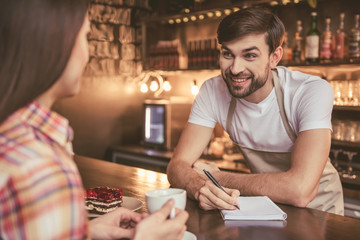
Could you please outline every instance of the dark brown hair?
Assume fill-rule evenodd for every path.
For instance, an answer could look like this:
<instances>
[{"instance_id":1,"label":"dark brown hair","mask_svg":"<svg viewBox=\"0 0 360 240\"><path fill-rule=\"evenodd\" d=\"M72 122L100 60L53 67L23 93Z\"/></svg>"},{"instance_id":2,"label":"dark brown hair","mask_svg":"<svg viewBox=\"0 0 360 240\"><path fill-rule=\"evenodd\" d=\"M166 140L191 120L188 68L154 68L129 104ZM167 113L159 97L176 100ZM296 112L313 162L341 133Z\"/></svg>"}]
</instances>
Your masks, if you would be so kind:
<instances>
[{"instance_id":1,"label":"dark brown hair","mask_svg":"<svg viewBox=\"0 0 360 240\"><path fill-rule=\"evenodd\" d=\"M217 34L219 44L226 42L252 34L259 34L266 33L266 41L269 47L269 54L273 52L276 48L282 45L285 29L283 24L281 20L267 8L259 7L248 7L235 12L225 17L220 23L218 27Z\"/></svg>"},{"instance_id":2,"label":"dark brown hair","mask_svg":"<svg viewBox=\"0 0 360 240\"><path fill-rule=\"evenodd\" d=\"M31 102L50 88L59 78L64 70L70 57L75 40L85 18L88 6L88 0L12 0L10 1L3 1L0 8L0 123L4 121L7 117L17 110Z\"/></svg>"}]
</instances>

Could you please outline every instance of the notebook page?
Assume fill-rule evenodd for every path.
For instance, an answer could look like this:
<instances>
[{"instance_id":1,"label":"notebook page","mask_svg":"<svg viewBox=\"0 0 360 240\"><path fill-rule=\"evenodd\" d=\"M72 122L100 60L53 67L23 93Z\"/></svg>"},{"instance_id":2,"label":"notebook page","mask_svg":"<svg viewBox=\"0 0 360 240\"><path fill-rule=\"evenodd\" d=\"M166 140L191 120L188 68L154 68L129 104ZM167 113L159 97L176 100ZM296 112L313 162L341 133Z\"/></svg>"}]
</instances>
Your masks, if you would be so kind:
<instances>
[{"instance_id":1,"label":"notebook page","mask_svg":"<svg viewBox=\"0 0 360 240\"><path fill-rule=\"evenodd\" d=\"M283 220L287 218L287 214L280 209L273 201L266 196L257 196L253 197L238 197L237 201L238 201L241 210L221 210L221 213L225 221L230 219L235 220Z\"/></svg>"}]
</instances>

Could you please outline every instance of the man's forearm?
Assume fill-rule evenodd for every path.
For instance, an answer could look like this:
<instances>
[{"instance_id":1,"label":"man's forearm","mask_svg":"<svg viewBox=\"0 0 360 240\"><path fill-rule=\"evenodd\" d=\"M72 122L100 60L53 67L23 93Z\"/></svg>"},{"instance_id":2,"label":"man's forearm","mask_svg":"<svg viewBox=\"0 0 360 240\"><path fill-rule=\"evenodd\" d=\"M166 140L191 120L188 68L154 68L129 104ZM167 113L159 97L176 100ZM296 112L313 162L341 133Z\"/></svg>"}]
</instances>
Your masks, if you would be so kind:
<instances>
[{"instance_id":1,"label":"man's forearm","mask_svg":"<svg viewBox=\"0 0 360 240\"><path fill-rule=\"evenodd\" d=\"M246 174L233 173L221 172L215 173L217 178L221 185L230 188L239 189L241 194L247 196L258 196L265 195L271 198L273 201L286 204L290 204L295 206L302 207L306 206L313 198L316 193L318 184L316 187L315 193L310 191L305 192L303 186L307 184L306 182L300 183L294 176L287 172L275 173Z\"/></svg>"},{"instance_id":2,"label":"man's forearm","mask_svg":"<svg viewBox=\"0 0 360 240\"><path fill-rule=\"evenodd\" d=\"M196 173L189 164L182 162L178 162L177 164L173 164L173 162L170 162L168 166L167 171L168 180L170 183L172 187L181 188L186 190L189 197L198 200L199 190L205 183L205 182L201 177L201 176Z\"/></svg>"}]
</instances>

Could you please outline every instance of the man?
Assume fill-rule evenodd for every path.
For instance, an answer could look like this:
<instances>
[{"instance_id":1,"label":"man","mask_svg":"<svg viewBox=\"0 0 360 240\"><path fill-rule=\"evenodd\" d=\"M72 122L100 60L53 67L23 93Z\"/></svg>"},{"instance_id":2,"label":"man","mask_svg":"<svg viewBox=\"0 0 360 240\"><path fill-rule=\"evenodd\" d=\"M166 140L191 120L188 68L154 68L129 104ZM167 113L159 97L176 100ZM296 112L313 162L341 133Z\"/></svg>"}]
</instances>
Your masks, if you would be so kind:
<instances>
[{"instance_id":1,"label":"man","mask_svg":"<svg viewBox=\"0 0 360 240\"><path fill-rule=\"evenodd\" d=\"M183 132L167 170L169 181L175 187L186 188L190 196L198 200L203 209L232 209L240 190L242 195L266 195L276 202L301 207L308 207L339 214L344 213L342 189L339 177L328 158L331 142L331 116L333 100L333 92L330 85L323 79L277 66L283 54L282 43L285 30L281 20L269 10L255 7L240 10L224 18L217 29L218 41L221 45L220 62L221 75L210 79L205 82L194 102L188 123ZM220 124L240 148L251 169L251 174L223 172L213 165L196 162L209 141L214 127L216 123ZM204 168L210 171L220 184L226 187L227 193L222 192L201 173Z\"/></svg>"}]
</instances>

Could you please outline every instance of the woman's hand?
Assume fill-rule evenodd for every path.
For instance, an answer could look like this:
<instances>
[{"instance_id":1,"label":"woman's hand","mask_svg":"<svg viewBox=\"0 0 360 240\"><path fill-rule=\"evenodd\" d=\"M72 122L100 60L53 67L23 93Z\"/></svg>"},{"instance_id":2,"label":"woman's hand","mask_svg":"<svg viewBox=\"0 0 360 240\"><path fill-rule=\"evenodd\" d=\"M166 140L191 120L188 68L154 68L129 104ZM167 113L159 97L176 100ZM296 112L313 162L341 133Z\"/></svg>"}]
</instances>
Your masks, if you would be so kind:
<instances>
[{"instance_id":1,"label":"woman's hand","mask_svg":"<svg viewBox=\"0 0 360 240\"><path fill-rule=\"evenodd\" d=\"M120 207L113 211L90 221L90 235L92 239L110 239L129 238L133 238L135 233L135 228L138 223L148 215L146 214L140 214L125 208Z\"/></svg>"},{"instance_id":2,"label":"woman's hand","mask_svg":"<svg viewBox=\"0 0 360 240\"><path fill-rule=\"evenodd\" d=\"M176 216L172 219L167 219L171 211L174 206L174 200L170 199L169 201L165 203L161 209L155 212L140 222L136 227L135 240L140 240L144 239L151 240L159 240L157 239L166 240L181 240L183 235L186 230L185 224L188 218L188 213L183 210L176 209Z\"/></svg>"}]
</instances>

